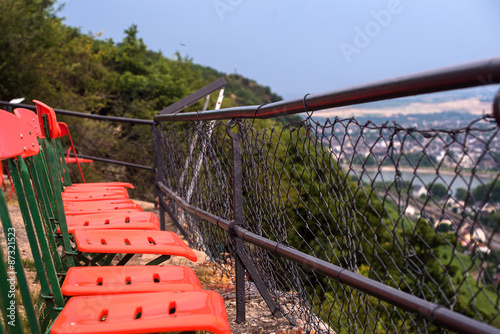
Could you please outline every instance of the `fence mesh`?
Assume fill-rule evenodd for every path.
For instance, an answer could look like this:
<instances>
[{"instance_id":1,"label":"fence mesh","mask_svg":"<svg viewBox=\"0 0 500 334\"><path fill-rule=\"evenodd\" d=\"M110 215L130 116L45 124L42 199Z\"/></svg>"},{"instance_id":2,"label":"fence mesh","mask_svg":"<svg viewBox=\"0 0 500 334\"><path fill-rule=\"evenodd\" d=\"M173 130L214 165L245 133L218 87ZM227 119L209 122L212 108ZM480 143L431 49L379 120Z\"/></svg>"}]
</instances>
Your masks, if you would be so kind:
<instances>
[{"instance_id":1,"label":"fence mesh","mask_svg":"<svg viewBox=\"0 0 500 334\"><path fill-rule=\"evenodd\" d=\"M250 231L300 251L494 326L500 327L499 309L500 255L499 214L500 188L498 127L491 118L483 116L451 129L421 129L404 127L394 123L375 124L371 122L361 122L354 118L317 121L311 118L287 126L280 120L239 121L232 131L241 134L245 223ZM422 318L316 273L250 244L246 244L246 250L274 299L287 317L307 331L338 333L418 333L447 332ZM226 133L226 121L164 123L155 137L159 155L160 180L191 204L228 220L232 220L232 158L230 137ZM204 250L209 258L229 274L233 268L234 245L225 231L179 208L170 201L192 244Z\"/></svg>"}]
</instances>

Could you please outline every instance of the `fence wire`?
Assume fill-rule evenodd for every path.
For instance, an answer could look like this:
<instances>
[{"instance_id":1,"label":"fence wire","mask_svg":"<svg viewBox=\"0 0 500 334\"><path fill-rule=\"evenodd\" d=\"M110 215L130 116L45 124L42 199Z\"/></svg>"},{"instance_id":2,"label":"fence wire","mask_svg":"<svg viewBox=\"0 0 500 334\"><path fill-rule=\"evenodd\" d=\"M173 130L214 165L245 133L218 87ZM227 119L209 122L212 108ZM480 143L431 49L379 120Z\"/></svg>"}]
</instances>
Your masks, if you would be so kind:
<instances>
[{"instance_id":1,"label":"fence wire","mask_svg":"<svg viewBox=\"0 0 500 334\"><path fill-rule=\"evenodd\" d=\"M242 142L244 209L246 227L252 232L411 294L500 328L500 270L499 204L500 200L500 152L499 129L491 118L484 116L452 129L420 129L404 127L395 123L375 124L371 122L361 123L356 118L326 120L320 123L310 119L284 126L280 121L240 121L234 131L239 131ZM305 330L320 333L435 333L446 332L429 321L279 257L254 245L246 244L246 249L266 286L287 317ZM232 164L231 141L226 132L226 122L165 123L155 142L161 171L160 180L192 205L228 220L232 220ZM233 271L234 246L227 232L179 208L170 200L171 206L186 231L190 243L205 251L208 257L228 274Z\"/></svg>"}]
</instances>

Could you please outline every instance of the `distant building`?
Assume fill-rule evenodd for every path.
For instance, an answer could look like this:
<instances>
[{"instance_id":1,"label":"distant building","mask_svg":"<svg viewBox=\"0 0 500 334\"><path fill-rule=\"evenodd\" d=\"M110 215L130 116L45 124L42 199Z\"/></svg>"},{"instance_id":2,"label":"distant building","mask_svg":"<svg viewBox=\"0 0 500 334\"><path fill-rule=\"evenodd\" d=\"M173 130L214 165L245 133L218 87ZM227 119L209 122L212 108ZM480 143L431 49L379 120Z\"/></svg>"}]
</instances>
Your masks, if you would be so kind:
<instances>
[{"instance_id":1,"label":"distant building","mask_svg":"<svg viewBox=\"0 0 500 334\"><path fill-rule=\"evenodd\" d=\"M437 222L436 227L442 224L444 225L448 225L453 226L453 222L449 219L442 219Z\"/></svg>"},{"instance_id":2,"label":"distant building","mask_svg":"<svg viewBox=\"0 0 500 334\"><path fill-rule=\"evenodd\" d=\"M422 185L416 185L412 187L412 195L417 198L423 195L426 196L428 195L428 191L426 187Z\"/></svg>"},{"instance_id":3,"label":"distant building","mask_svg":"<svg viewBox=\"0 0 500 334\"><path fill-rule=\"evenodd\" d=\"M408 205L405 210L405 215L409 216L413 216L421 214L420 213L414 206L410 205Z\"/></svg>"},{"instance_id":4,"label":"distant building","mask_svg":"<svg viewBox=\"0 0 500 334\"><path fill-rule=\"evenodd\" d=\"M469 225L465 225L460 231L459 234L461 241L462 246L467 247L473 246L473 245L477 243L482 244L486 243L487 241L486 233L481 229L479 228L474 228ZM478 249L482 248L481 247L480 245Z\"/></svg>"}]
</instances>

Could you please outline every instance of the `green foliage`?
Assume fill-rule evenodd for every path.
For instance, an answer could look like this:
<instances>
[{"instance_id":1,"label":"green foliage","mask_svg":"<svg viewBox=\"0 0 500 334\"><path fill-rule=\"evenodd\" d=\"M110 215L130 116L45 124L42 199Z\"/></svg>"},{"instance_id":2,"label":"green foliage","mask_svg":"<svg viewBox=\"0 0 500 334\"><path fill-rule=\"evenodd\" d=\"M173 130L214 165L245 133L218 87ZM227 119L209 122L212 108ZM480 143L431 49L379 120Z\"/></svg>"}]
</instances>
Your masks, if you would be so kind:
<instances>
[{"instance_id":1,"label":"green foliage","mask_svg":"<svg viewBox=\"0 0 500 334\"><path fill-rule=\"evenodd\" d=\"M134 25L127 29L122 42L116 43L112 40L96 40L94 36L81 33L78 29L66 26L55 15L54 0L0 0L0 12L9 14L0 16L0 94L0 100L9 100L16 97L25 97L27 102L33 99L40 100L55 108L73 110L103 115L151 119L162 109L221 77L225 77L227 84L223 107L268 103L282 99L266 87L262 87L254 81L238 75L227 75L210 68L193 64L192 59L175 54L173 58L164 57L161 53L149 50L139 35L138 27ZM153 154L152 150L151 131L150 127L118 123L112 124L66 117L59 117L68 124L79 153L151 166ZM152 200L152 172L94 162L93 166L83 166L88 181L125 180L136 184L135 197ZM190 111L201 110L202 102L190 107ZM78 174L74 168L71 175L75 180L79 180ZM213 96L209 109L214 107L215 101Z\"/></svg>"},{"instance_id":2,"label":"green foliage","mask_svg":"<svg viewBox=\"0 0 500 334\"><path fill-rule=\"evenodd\" d=\"M431 183L426 186L429 190L429 195L438 201L442 199L448 194L446 186L441 183Z\"/></svg>"},{"instance_id":3,"label":"green foliage","mask_svg":"<svg viewBox=\"0 0 500 334\"><path fill-rule=\"evenodd\" d=\"M467 206L473 206L471 205L481 206L487 203L496 204L500 204L500 184L497 180L493 180L486 184L481 184L476 187L470 192L464 188L458 188L455 193L456 200L465 201Z\"/></svg>"},{"instance_id":4,"label":"green foliage","mask_svg":"<svg viewBox=\"0 0 500 334\"><path fill-rule=\"evenodd\" d=\"M370 167L377 166L379 165L373 155L369 155L365 157L360 157L359 155L355 155L352 160L352 164L364 165L365 166Z\"/></svg>"},{"instance_id":5,"label":"green foliage","mask_svg":"<svg viewBox=\"0 0 500 334\"><path fill-rule=\"evenodd\" d=\"M474 198L475 202L479 204L485 203L487 202L500 203L500 183L496 180L494 180L485 185L480 185L475 188L472 193Z\"/></svg>"},{"instance_id":6,"label":"green foliage","mask_svg":"<svg viewBox=\"0 0 500 334\"><path fill-rule=\"evenodd\" d=\"M457 188L455 192L455 196L457 200L464 201L464 203L468 196L470 197L470 195L467 190L468 189L462 188Z\"/></svg>"}]
</instances>

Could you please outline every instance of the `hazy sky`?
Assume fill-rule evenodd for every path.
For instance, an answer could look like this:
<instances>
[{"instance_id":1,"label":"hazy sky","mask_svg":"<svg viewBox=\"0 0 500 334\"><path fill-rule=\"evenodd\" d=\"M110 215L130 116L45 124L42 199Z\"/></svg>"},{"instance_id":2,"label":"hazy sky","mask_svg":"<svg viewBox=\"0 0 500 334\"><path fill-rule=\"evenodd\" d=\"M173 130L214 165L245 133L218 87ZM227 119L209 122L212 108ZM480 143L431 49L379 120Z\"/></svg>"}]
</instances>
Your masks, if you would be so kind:
<instances>
[{"instance_id":1,"label":"hazy sky","mask_svg":"<svg viewBox=\"0 0 500 334\"><path fill-rule=\"evenodd\" d=\"M103 33L101 37L121 41L127 28L134 23L138 26L139 34L149 48L170 57L177 51L192 58L195 63L209 66L226 73L239 73L270 87L285 98L296 98L308 93L317 93L386 78L492 57L500 56L500 0L347 0L341 1L327 0L133 0L66 0L64 9L57 15L65 18L65 24L82 28L82 32Z\"/></svg>"}]
</instances>

